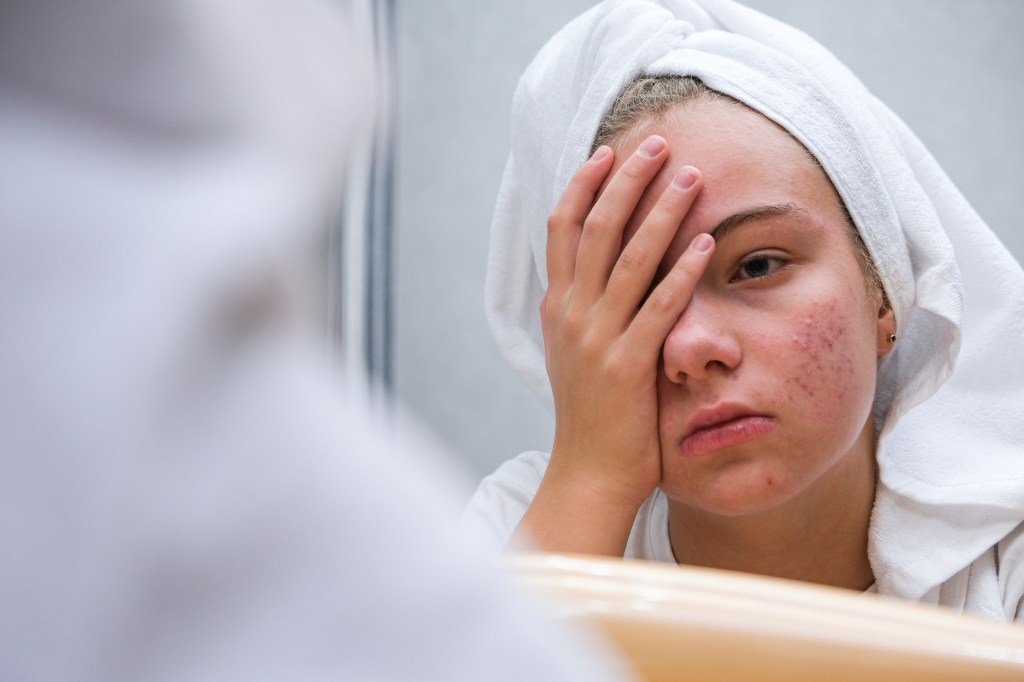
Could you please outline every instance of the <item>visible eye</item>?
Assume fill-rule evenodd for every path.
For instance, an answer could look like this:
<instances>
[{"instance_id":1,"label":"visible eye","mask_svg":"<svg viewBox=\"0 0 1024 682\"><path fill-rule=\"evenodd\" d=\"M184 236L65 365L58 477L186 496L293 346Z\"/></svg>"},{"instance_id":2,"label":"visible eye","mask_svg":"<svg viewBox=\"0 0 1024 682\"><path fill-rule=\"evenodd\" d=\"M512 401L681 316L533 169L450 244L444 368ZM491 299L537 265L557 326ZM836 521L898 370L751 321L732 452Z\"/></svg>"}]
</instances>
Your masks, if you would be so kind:
<instances>
[{"instance_id":1,"label":"visible eye","mask_svg":"<svg viewBox=\"0 0 1024 682\"><path fill-rule=\"evenodd\" d=\"M786 266L789 263L783 258L761 253L762 254L754 254L740 263L731 281L742 281L766 278L774 274Z\"/></svg>"}]
</instances>

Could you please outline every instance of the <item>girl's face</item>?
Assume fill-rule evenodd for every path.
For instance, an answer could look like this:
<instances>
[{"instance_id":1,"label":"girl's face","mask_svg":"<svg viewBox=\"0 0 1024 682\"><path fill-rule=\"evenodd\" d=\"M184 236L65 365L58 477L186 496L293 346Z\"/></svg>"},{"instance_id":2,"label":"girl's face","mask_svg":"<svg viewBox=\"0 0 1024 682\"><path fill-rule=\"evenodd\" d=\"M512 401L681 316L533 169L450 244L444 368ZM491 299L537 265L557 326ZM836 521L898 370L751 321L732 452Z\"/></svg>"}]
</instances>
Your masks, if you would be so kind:
<instances>
[{"instance_id":1,"label":"girl's face","mask_svg":"<svg viewBox=\"0 0 1024 682\"><path fill-rule=\"evenodd\" d=\"M830 494L842 489L846 478L873 466L872 410L878 358L891 348L887 337L896 330L892 312L882 309L882 295L869 290L836 193L824 172L797 141L769 120L744 107L718 102L683 105L621 140L615 152L620 160L648 135L658 133L668 141L670 157L642 200L626 234L631 235L680 166L693 165L702 171L705 184L661 264L664 272L699 232L710 232L716 239L716 251L691 300L664 342L657 388L663 476L660 488L676 503L715 514L740 515L773 509L804 493Z\"/></svg>"}]
</instances>

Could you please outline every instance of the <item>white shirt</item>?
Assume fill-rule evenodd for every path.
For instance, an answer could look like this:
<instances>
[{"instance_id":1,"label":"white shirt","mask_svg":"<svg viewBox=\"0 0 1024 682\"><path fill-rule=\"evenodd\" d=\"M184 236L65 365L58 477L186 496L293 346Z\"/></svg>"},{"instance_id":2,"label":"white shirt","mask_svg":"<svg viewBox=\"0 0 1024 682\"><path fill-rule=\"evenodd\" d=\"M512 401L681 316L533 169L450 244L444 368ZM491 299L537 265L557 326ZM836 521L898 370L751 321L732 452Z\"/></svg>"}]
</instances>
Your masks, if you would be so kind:
<instances>
[{"instance_id":1,"label":"white shirt","mask_svg":"<svg viewBox=\"0 0 1024 682\"><path fill-rule=\"evenodd\" d=\"M994 545L975 555L967 547L961 557L962 563L951 576L930 588L919 601L946 606L962 612L970 612L1002 620L1024 620L1024 526L1019 526ZM528 451L504 463L481 482L463 515L464 530L480 542L502 548L512 536L538 489L550 455L537 451ZM668 505L666 495L657 489L639 508L623 556L630 558L675 563L668 531ZM888 533L874 525L870 533L869 555L877 554L875 543L883 541ZM877 583L868 590L897 597L908 598L899 592L882 589ZM881 490L882 499L888 499L888 495Z\"/></svg>"}]
</instances>

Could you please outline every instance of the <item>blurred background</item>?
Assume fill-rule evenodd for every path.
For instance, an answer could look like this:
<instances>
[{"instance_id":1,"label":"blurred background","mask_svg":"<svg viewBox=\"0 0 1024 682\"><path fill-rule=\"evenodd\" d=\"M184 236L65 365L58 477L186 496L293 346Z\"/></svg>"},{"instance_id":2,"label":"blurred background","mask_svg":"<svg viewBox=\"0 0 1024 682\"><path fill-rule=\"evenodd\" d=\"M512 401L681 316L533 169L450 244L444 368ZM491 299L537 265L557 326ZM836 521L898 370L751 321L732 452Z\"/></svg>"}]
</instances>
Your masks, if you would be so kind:
<instances>
[{"instance_id":1,"label":"blurred background","mask_svg":"<svg viewBox=\"0 0 1024 682\"><path fill-rule=\"evenodd\" d=\"M375 308L366 335L370 370L406 410L426 422L475 475L482 476L521 450L549 448L554 419L503 361L487 327L482 303L492 209L508 149L511 98L520 74L545 41L566 22L592 5L591 0L492 0L483 4L456 0L393 0L381 3L384 52L396 75L390 145L378 151L370 175L376 178L368 212L374 218L367 252L372 254L362 281L367 282ZM1020 261L1024 261L1024 232L1019 219L1019 185L1024 184L1024 80L1019 72L1024 61L1024 3L1013 0L748 0L747 4L806 31L834 52L918 134L978 211Z\"/></svg>"}]
</instances>

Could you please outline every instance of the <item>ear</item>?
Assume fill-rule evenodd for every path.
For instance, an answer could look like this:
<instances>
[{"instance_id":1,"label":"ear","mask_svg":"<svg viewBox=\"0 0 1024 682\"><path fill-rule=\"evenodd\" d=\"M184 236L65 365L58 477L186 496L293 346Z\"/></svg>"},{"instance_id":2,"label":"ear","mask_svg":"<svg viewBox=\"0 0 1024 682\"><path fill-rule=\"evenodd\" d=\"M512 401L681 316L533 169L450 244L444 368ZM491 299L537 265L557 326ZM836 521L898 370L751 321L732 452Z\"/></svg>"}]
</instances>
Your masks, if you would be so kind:
<instances>
[{"instance_id":1,"label":"ear","mask_svg":"<svg viewBox=\"0 0 1024 682\"><path fill-rule=\"evenodd\" d=\"M896 340L896 321L894 313L883 292L879 291L876 297L876 302L878 306L876 341L877 355L880 359L892 351Z\"/></svg>"}]
</instances>

